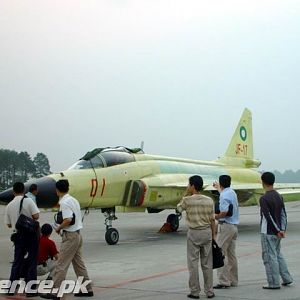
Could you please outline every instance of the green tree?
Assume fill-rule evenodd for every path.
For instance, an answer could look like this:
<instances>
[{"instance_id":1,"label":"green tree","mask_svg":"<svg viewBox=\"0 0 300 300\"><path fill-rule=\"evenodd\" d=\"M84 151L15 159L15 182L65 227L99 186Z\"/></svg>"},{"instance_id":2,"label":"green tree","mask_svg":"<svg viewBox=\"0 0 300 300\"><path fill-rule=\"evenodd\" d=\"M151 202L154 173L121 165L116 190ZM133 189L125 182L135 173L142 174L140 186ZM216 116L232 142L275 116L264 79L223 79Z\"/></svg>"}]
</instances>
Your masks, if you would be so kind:
<instances>
[{"instance_id":1,"label":"green tree","mask_svg":"<svg viewBox=\"0 0 300 300\"><path fill-rule=\"evenodd\" d=\"M20 181L25 182L30 178L28 177L32 177L32 175L34 175L36 170L35 165L27 151L23 152L20 152L18 155L19 163L18 161L18 166L20 170Z\"/></svg>"},{"instance_id":2,"label":"green tree","mask_svg":"<svg viewBox=\"0 0 300 300\"><path fill-rule=\"evenodd\" d=\"M0 187L1 189L5 189L11 186L15 181L19 179L19 159L18 154L15 150L0 149Z\"/></svg>"},{"instance_id":3,"label":"green tree","mask_svg":"<svg viewBox=\"0 0 300 300\"><path fill-rule=\"evenodd\" d=\"M35 168L34 178L39 178L49 174L51 174L49 161L46 155L42 153L37 153L33 160Z\"/></svg>"},{"instance_id":4,"label":"green tree","mask_svg":"<svg viewBox=\"0 0 300 300\"><path fill-rule=\"evenodd\" d=\"M0 149L0 190L6 189L12 186L14 182L19 181L25 182L32 177L41 177L50 174L50 167L48 159L44 153L37 153L33 161L28 152L24 151L19 153L13 150L4 149Z\"/></svg>"}]
</instances>

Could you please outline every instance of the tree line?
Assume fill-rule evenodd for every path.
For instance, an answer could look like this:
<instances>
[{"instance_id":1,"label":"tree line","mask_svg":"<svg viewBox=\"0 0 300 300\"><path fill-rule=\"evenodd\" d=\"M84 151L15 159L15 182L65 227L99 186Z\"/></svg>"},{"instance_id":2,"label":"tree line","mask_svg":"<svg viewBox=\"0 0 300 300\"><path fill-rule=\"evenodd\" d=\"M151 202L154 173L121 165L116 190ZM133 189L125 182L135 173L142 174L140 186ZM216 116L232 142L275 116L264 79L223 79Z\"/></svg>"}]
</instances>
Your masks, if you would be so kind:
<instances>
[{"instance_id":1,"label":"tree line","mask_svg":"<svg viewBox=\"0 0 300 300\"><path fill-rule=\"evenodd\" d=\"M276 182L289 183L300 183L300 170L295 171L289 170L287 170L282 173L276 170L274 172L276 178Z\"/></svg>"},{"instance_id":2,"label":"tree line","mask_svg":"<svg viewBox=\"0 0 300 300\"><path fill-rule=\"evenodd\" d=\"M4 149L0 149L0 190L6 189L12 186L14 182L18 181L25 182L31 178L39 178L49 174L51 174L49 161L47 157L44 153L37 153L33 159L31 157L29 153L25 151L19 152L12 150Z\"/></svg>"}]
</instances>

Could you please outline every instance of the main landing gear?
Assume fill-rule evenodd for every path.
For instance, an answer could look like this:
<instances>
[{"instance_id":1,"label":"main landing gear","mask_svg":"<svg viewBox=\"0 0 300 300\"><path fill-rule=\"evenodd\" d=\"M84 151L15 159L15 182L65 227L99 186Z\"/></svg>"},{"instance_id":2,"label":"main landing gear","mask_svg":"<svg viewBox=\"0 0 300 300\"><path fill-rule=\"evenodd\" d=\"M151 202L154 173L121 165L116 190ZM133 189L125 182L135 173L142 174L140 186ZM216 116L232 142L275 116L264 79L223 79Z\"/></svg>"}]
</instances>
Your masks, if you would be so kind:
<instances>
[{"instance_id":1,"label":"main landing gear","mask_svg":"<svg viewBox=\"0 0 300 300\"><path fill-rule=\"evenodd\" d=\"M112 226L112 221L116 220L117 218L115 214L115 208L109 208L105 209L102 209L103 214L104 212L106 229L105 238L106 242L110 245L114 245L118 243L119 239L119 235L118 231L114 228Z\"/></svg>"}]
</instances>

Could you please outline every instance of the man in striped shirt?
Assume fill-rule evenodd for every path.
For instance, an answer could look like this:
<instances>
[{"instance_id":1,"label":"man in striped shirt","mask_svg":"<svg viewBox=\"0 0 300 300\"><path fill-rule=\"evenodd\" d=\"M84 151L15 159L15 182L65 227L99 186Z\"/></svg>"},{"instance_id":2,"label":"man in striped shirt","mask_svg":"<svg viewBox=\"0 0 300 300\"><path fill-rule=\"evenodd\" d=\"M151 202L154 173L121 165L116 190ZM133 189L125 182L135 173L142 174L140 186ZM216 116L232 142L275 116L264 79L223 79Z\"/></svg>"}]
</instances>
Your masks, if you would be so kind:
<instances>
[{"instance_id":1,"label":"man in striped shirt","mask_svg":"<svg viewBox=\"0 0 300 300\"><path fill-rule=\"evenodd\" d=\"M200 256L202 270L204 281L204 291L207 297L212 299L215 295L213 291L213 280L212 257L212 239L214 239L215 231L214 203L212 199L199 193L201 192L203 185L203 181L202 177L196 175L189 178L189 184L187 188L185 196L177 206L178 212L186 211L186 222L188 227L187 238L187 262L190 276L189 277L189 282L190 294L186 297L194 299L199 299L200 288L198 264Z\"/></svg>"}]
</instances>

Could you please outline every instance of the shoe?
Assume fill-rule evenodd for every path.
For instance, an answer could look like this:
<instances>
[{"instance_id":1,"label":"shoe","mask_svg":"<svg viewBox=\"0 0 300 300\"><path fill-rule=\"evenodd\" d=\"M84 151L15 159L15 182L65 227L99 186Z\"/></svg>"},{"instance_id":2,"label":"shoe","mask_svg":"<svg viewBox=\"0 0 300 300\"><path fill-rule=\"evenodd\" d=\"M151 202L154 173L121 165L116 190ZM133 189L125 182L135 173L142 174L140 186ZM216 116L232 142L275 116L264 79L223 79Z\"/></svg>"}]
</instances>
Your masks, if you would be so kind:
<instances>
[{"instance_id":1,"label":"shoe","mask_svg":"<svg viewBox=\"0 0 300 300\"><path fill-rule=\"evenodd\" d=\"M212 287L215 289L223 289L230 288L230 286L220 284L216 284L218 285Z\"/></svg>"},{"instance_id":2,"label":"shoe","mask_svg":"<svg viewBox=\"0 0 300 300\"><path fill-rule=\"evenodd\" d=\"M57 300L60 300L60 297L57 297L56 295L49 293L45 294L42 294L38 295L42 298L47 299Z\"/></svg>"},{"instance_id":3,"label":"shoe","mask_svg":"<svg viewBox=\"0 0 300 300\"><path fill-rule=\"evenodd\" d=\"M266 289L275 290L276 289L280 289L280 286L276 287L264 286L261 288Z\"/></svg>"},{"instance_id":4,"label":"shoe","mask_svg":"<svg viewBox=\"0 0 300 300\"><path fill-rule=\"evenodd\" d=\"M283 283L280 285L284 286L288 286L292 284L294 282L292 281L290 282Z\"/></svg>"},{"instance_id":5,"label":"shoe","mask_svg":"<svg viewBox=\"0 0 300 300\"><path fill-rule=\"evenodd\" d=\"M214 298L215 296L215 294L213 293L208 293L207 296L207 298Z\"/></svg>"},{"instance_id":6,"label":"shoe","mask_svg":"<svg viewBox=\"0 0 300 300\"><path fill-rule=\"evenodd\" d=\"M199 299L200 297L192 294L188 294L187 297L190 298L195 299Z\"/></svg>"},{"instance_id":7,"label":"shoe","mask_svg":"<svg viewBox=\"0 0 300 300\"><path fill-rule=\"evenodd\" d=\"M77 297L93 297L94 295L93 291L88 291L87 293L83 293L81 290L79 293L75 293L74 296Z\"/></svg>"},{"instance_id":8,"label":"shoe","mask_svg":"<svg viewBox=\"0 0 300 300\"><path fill-rule=\"evenodd\" d=\"M16 294L13 292L8 292L3 295L7 296L14 296Z\"/></svg>"}]
</instances>

